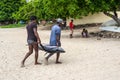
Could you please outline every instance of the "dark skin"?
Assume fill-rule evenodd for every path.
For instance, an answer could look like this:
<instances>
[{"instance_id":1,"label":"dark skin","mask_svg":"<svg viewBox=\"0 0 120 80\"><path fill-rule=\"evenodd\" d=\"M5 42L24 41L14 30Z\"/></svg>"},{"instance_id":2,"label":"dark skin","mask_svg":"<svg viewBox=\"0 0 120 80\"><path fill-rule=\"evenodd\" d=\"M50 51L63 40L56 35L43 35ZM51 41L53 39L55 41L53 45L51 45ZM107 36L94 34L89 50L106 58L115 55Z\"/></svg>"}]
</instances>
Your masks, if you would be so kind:
<instances>
[{"instance_id":1,"label":"dark skin","mask_svg":"<svg viewBox=\"0 0 120 80\"><path fill-rule=\"evenodd\" d=\"M82 33L82 37L88 37L88 31L85 29L83 29ZM84 32L86 35L83 35Z\"/></svg>"},{"instance_id":2,"label":"dark skin","mask_svg":"<svg viewBox=\"0 0 120 80\"><path fill-rule=\"evenodd\" d=\"M41 44L41 41L36 28L33 29L35 35L37 38L37 42L35 42L32 44L31 44L28 46L29 50L25 56L21 63L21 67L25 67L24 62L25 64L26 59L33 53L33 49L35 52L35 65L42 64L38 62L38 44ZM34 22L36 22L36 20L31 21Z\"/></svg>"}]
</instances>

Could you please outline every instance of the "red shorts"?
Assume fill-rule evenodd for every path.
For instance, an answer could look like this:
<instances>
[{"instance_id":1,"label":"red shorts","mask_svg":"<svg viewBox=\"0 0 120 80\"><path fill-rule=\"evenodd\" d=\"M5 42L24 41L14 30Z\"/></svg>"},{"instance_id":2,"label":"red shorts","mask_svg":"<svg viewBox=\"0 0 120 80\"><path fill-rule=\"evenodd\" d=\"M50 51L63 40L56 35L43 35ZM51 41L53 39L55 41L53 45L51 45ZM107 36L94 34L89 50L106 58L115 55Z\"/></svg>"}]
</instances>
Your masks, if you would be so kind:
<instances>
[{"instance_id":1,"label":"red shorts","mask_svg":"<svg viewBox=\"0 0 120 80\"><path fill-rule=\"evenodd\" d=\"M73 27L70 27L70 30L73 30Z\"/></svg>"}]
</instances>

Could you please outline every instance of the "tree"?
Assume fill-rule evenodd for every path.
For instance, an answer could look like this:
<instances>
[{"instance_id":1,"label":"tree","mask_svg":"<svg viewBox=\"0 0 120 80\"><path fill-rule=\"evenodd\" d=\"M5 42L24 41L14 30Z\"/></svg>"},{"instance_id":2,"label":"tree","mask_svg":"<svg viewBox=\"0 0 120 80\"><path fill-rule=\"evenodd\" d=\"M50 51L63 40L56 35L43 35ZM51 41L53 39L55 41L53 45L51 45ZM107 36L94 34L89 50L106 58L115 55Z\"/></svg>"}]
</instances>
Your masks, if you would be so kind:
<instances>
[{"instance_id":1,"label":"tree","mask_svg":"<svg viewBox=\"0 0 120 80\"><path fill-rule=\"evenodd\" d=\"M0 21L7 21L12 22L14 20L12 16L13 13L17 12L20 6L22 5L20 0L8 0L10 1L6 0L2 0L1 2L0 0Z\"/></svg>"},{"instance_id":2,"label":"tree","mask_svg":"<svg viewBox=\"0 0 120 80\"><path fill-rule=\"evenodd\" d=\"M24 5L20 7L18 12L14 13L13 15L16 20L21 20L21 19L25 20L29 20L28 19L31 15L35 15L39 18L43 18L41 17L45 18L43 17L44 15L43 6L42 1L44 0L31 0L31 1L27 3L28 2L24 2Z\"/></svg>"},{"instance_id":3,"label":"tree","mask_svg":"<svg viewBox=\"0 0 120 80\"><path fill-rule=\"evenodd\" d=\"M120 25L120 20L118 19L117 12L115 11L120 10L120 0L95 0L97 1L93 0L51 0L47 1L49 0L44 0L44 2L47 7L45 7L46 9L46 13L50 13L48 14L51 15L55 17L67 17L78 18L83 16L87 16L88 14L92 14L100 12L102 12L106 15L114 19L118 24L119 27Z\"/></svg>"},{"instance_id":4,"label":"tree","mask_svg":"<svg viewBox=\"0 0 120 80\"><path fill-rule=\"evenodd\" d=\"M102 12L106 15L112 18L117 22L118 26L120 26L120 20L118 18L117 11L120 10L120 0L95 0L97 1L91 0L85 0L87 1L87 5L90 11L90 13L93 13L91 14L98 12Z\"/></svg>"},{"instance_id":5,"label":"tree","mask_svg":"<svg viewBox=\"0 0 120 80\"><path fill-rule=\"evenodd\" d=\"M79 6L76 4L78 4L77 0L31 0L31 1L25 4L21 7L20 8L18 12L14 14L14 18L19 20L20 19L26 19L26 20L28 19L30 15L35 15L40 19L48 19L59 18L57 17L63 18L76 17L76 14L79 13ZM77 16L78 18L78 15Z\"/></svg>"},{"instance_id":6,"label":"tree","mask_svg":"<svg viewBox=\"0 0 120 80\"><path fill-rule=\"evenodd\" d=\"M15 19L21 18L24 19L29 19L27 18L31 15L35 15L40 19L44 19L61 18L70 18L68 17L75 18L79 18L85 16L89 15L87 14L92 14L100 12L102 12L106 15L114 19L118 24L118 26L120 26L120 22L117 16L117 12L116 11L120 9L120 0L95 0L97 1L93 0L31 0L31 1L27 3L19 9L19 11L15 14L19 17ZM113 12L113 14L110 13Z\"/></svg>"}]
</instances>

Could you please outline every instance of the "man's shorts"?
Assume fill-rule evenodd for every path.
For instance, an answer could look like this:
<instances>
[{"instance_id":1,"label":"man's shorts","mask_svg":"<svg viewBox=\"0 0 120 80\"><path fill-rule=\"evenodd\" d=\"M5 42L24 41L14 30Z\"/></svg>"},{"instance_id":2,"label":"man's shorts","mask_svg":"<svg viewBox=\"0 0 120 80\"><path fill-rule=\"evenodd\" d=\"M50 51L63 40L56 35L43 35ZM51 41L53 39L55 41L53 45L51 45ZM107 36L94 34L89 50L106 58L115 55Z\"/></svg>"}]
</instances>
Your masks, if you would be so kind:
<instances>
[{"instance_id":1,"label":"man's shorts","mask_svg":"<svg viewBox=\"0 0 120 80\"><path fill-rule=\"evenodd\" d=\"M28 45L30 45L37 42L38 41L31 40L27 40Z\"/></svg>"}]
</instances>

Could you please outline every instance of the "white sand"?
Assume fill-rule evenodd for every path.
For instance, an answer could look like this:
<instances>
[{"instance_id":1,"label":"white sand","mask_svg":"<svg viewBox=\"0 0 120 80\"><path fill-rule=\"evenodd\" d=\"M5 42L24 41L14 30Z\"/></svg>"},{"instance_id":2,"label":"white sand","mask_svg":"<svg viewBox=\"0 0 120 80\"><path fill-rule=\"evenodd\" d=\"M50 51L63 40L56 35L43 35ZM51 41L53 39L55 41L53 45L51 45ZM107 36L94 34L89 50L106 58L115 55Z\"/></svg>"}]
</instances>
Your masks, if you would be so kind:
<instances>
[{"instance_id":1,"label":"white sand","mask_svg":"<svg viewBox=\"0 0 120 80\"><path fill-rule=\"evenodd\" d=\"M64 62L61 64L55 64L55 55L49 59L49 65L45 66L43 65L39 65L35 66L34 63L34 54L33 54L27 59L25 65L27 66L23 68L20 68L20 64L25 55L28 50L27 46L26 45L26 30L23 28L15 28L13 29L0 29L0 80L120 80L120 39L106 39L98 40L95 38L81 38L80 35L80 31L82 30L76 30L74 34L74 37L76 38L70 39L69 40L68 34L69 36L69 31L62 31L62 36L61 40L62 42L62 46L66 51L66 53L65 54L61 54L60 61ZM49 41L49 39L50 31L40 31L39 29L39 33L41 37L42 43L48 43ZM41 51L39 51L39 61L42 62L43 62L45 52ZM90 31L94 30L97 28L93 28L91 29L87 29Z\"/></svg>"}]
</instances>

